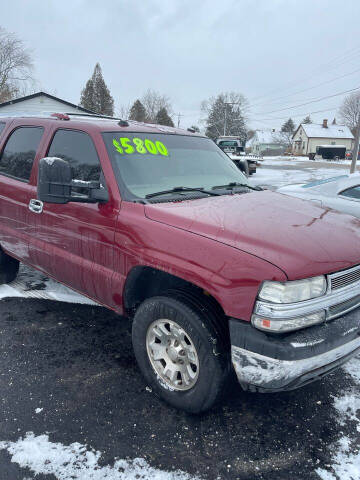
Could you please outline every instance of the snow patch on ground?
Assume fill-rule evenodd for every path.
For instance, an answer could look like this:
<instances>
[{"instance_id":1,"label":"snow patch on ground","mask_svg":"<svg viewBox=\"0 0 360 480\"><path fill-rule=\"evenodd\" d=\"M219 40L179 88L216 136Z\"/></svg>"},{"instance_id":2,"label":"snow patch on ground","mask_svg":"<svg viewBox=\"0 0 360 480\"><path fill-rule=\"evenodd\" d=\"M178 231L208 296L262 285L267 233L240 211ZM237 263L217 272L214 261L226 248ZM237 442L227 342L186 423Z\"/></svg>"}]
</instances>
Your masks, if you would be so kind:
<instances>
[{"instance_id":1,"label":"snow patch on ground","mask_svg":"<svg viewBox=\"0 0 360 480\"><path fill-rule=\"evenodd\" d=\"M42 299L53 300L70 303L75 303L97 305L96 303L86 297L81 295L67 287L47 277L41 273L24 265L21 265L19 274L15 281L7 285L0 285L0 300L7 297L39 298Z\"/></svg>"},{"instance_id":2,"label":"snow patch on ground","mask_svg":"<svg viewBox=\"0 0 360 480\"><path fill-rule=\"evenodd\" d=\"M359 453L355 454L349 452L351 449L351 440L345 436L340 439L338 446L338 449L334 459L335 464L333 466L334 471L335 475L326 470L321 469L317 469L316 472L322 480L358 480L360 477L360 457Z\"/></svg>"},{"instance_id":3,"label":"snow patch on ground","mask_svg":"<svg viewBox=\"0 0 360 480\"><path fill-rule=\"evenodd\" d=\"M343 436L334 447L335 455L333 459L334 463L332 467L334 474L324 469L317 469L316 472L322 480L360 480L360 455L359 446L356 439L352 440L347 436ZM342 396L334 399L334 406L339 414L337 420L341 425L345 425L349 420L355 423L357 432L360 432L360 396L359 389L355 388L346 392ZM352 376L353 379L359 386L360 382L360 358L358 355L342 367L345 372Z\"/></svg>"},{"instance_id":4,"label":"snow patch on ground","mask_svg":"<svg viewBox=\"0 0 360 480\"><path fill-rule=\"evenodd\" d=\"M0 450L5 450L12 456L11 461L23 468L28 468L36 475L54 475L57 480L157 480L201 480L198 478L181 471L167 472L151 467L143 458L137 458L133 460L116 460L113 466L108 465L102 466L98 463L102 453L87 448L87 446L76 442L68 446L50 441L48 435L35 436L32 432L28 432L25 437L13 442L0 441Z\"/></svg>"}]
</instances>

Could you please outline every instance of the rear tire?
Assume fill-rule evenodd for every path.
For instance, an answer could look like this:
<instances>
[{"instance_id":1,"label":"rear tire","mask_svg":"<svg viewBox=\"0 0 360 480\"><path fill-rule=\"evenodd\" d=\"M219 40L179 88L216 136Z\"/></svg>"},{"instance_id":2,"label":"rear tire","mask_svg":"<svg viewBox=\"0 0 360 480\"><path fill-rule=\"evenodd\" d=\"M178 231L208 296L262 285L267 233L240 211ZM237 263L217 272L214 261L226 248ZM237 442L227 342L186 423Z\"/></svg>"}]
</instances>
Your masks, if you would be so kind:
<instances>
[{"instance_id":1,"label":"rear tire","mask_svg":"<svg viewBox=\"0 0 360 480\"><path fill-rule=\"evenodd\" d=\"M12 282L17 277L19 269L19 261L11 257L3 252L0 247L0 284L4 284Z\"/></svg>"},{"instance_id":2,"label":"rear tire","mask_svg":"<svg viewBox=\"0 0 360 480\"><path fill-rule=\"evenodd\" d=\"M198 413L206 411L220 401L228 386L231 373L230 348L227 342L227 322L220 327L217 322L217 313L207 298L202 301L197 296L184 292L178 292L172 291L169 296L161 296L149 298L142 303L136 312L133 323L132 334L133 347L138 364L142 373L157 395L173 406L191 413ZM185 361L189 361L190 381L183 377L178 364ZM190 361L185 357L175 357L176 343L180 337L179 353L189 352ZM154 328L160 335L154 340ZM164 335L158 329L159 323L162 330ZM171 371L177 372L175 377ZM222 321L226 320L223 315Z\"/></svg>"}]
</instances>

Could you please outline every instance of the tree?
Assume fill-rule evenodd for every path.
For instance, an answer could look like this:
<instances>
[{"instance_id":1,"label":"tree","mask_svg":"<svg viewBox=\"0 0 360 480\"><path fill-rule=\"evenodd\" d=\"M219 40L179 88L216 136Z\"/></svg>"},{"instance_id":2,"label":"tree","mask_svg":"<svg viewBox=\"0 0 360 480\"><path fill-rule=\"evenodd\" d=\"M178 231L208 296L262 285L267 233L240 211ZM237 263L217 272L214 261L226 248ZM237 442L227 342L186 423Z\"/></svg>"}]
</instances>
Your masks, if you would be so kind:
<instances>
[{"instance_id":1,"label":"tree","mask_svg":"<svg viewBox=\"0 0 360 480\"><path fill-rule=\"evenodd\" d=\"M146 113L146 122L152 123L156 123L156 118L159 111L163 108L165 108L168 114L172 114L172 107L169 98L165 95L163 95L149 88L142 97L141 102L145 109Z\"/></svg>"},{"instance_id":2,"label":"tree","mask_svg":"<svg viewBox=\"0 0 360 480\"><path fill-rule=\"evenodd\" d=\"M125 104L123 104L118 107L117 106L116 115L122 119L129 119L131 104L129 103Z\"/></svg>"},{"instance_id":3,"label":"tree","mask_svg":"<svg viewBox=\"0 0 360 480\"><path fill-rule=\"evenodd\" d=\"M309 124L313 123L311 119L310 115L307 116L303 119L301 123L304 124Z\"/></svg>"},{"instance_id":4,"label":"tree","mask_svg":"<svg viewBox=\"0 0 360 480\"><path fill-rule=\"evenodd\" d=\"M87 109L92 111L98 114L112 116L114 115L114 101L106 84L103 77L101 68L99 62L95 66L92 76L87 82L85 88L81 91L80 105Z\"/></svg>"},{"instance_id":5,"label":"tree","mask_svg":"<svg viewBox=\"0 0 360 480\"><path fill-rule=\"evenodd\" d=\"M339 112L343 122L350 128L354 135L356 128L360 121L360 92L354 92L346 97L343 102L339 110Z\"/></svg>"},{"instance_id":6,"label":"tree","mask_svg":"<svg viewBox=\"0 0 360 480\"><path fill-rule=\"evenodd\" d=\"M285 145L289 147L292 143L292 139L295 129L295 125L292 119L290 118L282 125L279 137L279 141Z\"/></svg>"},{"instance_id":7,"label":"tree","mask_svg":"<svg viewBox=\"0 0 360 480\"><path fill-rule=\"evenodd\" d=\"M174 124L165 107L162 107L157 113L155 119L155 123L162 125L164 125L174 127Z\"/></svg>"},{"instance_id":8,"label":"tree","mask_svg":"<svg viewBox=\"0 0 360 480\"><path fill-rule=\"evenodd\" d=\"M247 132L246 125L246 118L245 113L248 107L248 103L245 97L241 94L234 92L228 92L224 93L221 93L215 97L212 97L207 100L202 102L201 109L206 116L204 121L206 125L206 135L214 140L218 137L224 135L238 136L241 140L246 141Z\"/></svg>"},{"instance_id":9,"label":"tree","mask_svg":"<svg viewBox=\"0 0 360 480\"><path fill-rule=\"evenodd\" d=\"M146 111L144 106L139 99L137 99L132 106L129 113L129 119L134 120L140 122L145 122L146 120Z\"/></svg>"},{"instance_id":10,"label":"tree","mask_svg":"<svg viewBox=\"0 0 360 480\"><path fill-rule=\"evenodd\" d=\"M256 132L256 131L252 129L248 129L250 130L247 130L247 141L254 137L254 136Z\"/></svg>"},{"instance_id":11,"label":"tree","mask_svg":"<svg viewBox=\"0 0 360 480\"><path fill-rule=\"evenodd\" d=\"M33 65L30 53L25 47L22 41L13 34L7 32L0 27L0 102L8 101L16 97L19 93L29 82L33 81L32 72Z\"/></svg>"},{"instance_id":12,"label":"tree","mask_svg":"<svg viewBox=\"0 0 360 480\"><path fill-rule=\"evenodd\" d=\"M293 134L293 133L295 130L295 125L292 119L290 118L282 125L281 130L281 132L284 132Z\"/></svg>"}]
</instances>

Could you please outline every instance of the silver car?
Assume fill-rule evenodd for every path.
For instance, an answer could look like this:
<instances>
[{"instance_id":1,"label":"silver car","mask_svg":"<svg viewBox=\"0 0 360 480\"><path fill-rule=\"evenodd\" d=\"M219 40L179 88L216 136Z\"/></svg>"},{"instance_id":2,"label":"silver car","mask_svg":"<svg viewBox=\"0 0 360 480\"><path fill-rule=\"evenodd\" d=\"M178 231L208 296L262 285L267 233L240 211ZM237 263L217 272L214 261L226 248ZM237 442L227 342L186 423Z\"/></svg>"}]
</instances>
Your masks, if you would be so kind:
<instances>
[{"instance_id":1,"label":"silver car","mask_svg":"<svg viewBox=\"0 0 360 480\"><path fill-rule=\"evenodd\" d=\"M323 206L329 207L337 210L360 218L360 173L344 175L314 182L306 184L298 184L285 186L278 189L278 192L288 195L297 197L315 202Z\"/></svg>"}]
</instances>

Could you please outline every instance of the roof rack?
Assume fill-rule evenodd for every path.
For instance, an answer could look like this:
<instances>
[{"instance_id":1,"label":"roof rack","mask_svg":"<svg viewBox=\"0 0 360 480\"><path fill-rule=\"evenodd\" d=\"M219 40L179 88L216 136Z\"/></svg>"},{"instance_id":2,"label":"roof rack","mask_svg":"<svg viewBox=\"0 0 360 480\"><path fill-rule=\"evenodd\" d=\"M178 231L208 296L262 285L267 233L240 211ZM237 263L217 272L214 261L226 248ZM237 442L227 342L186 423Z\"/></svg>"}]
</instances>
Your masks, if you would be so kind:
<instances>
[{"instance_id":1,"label":"roof rack","mask_svg":"<svg viewBox=\"0 0 360 480\"><path fill-rule=\"evenodd\" d=\"M123 119L115 117L105 115L97 114L77 113L67 113L69 112L65 113L70 116L75 116L88 117L93 118L91 117L97 118L101 118L106 119L115 120L119 121Z\"/></svg>"},{"instance_id":2,"label":"roof rack","mask_svg":"<svg viewBox=\"0 0 360 480\"><path fill-rule=\"evenodd\" d=\"M18 112L10 113L12 112L4 113L0 113L0 118L31 118L35 117L40 118L46 118L62 120L70 120L69 116L70 117L78 117L82 119L90 119L88 120L96 119L100 119L117 121L120 126L128 126L128 122L120 118L103 115L95 114L81 113L59 112L48 111L28 112L24 111L22 112Z\"/></svg>"},{"instance_id":3,"label":"roof rack","mask_svg":"<svg viewBox=\"0 0 360 480\"><path fill-rule=\"evenodd\" d=\"M10 113L12 112L4 113L0 113L0 117L4 118L9 117L9 118L28 117L32 117L51 118L52 113L58 113L56 112L46 112L42 111L34 112L28 112L24 111L22 112L18 112Z\"/></svg>"}]
</instances>

